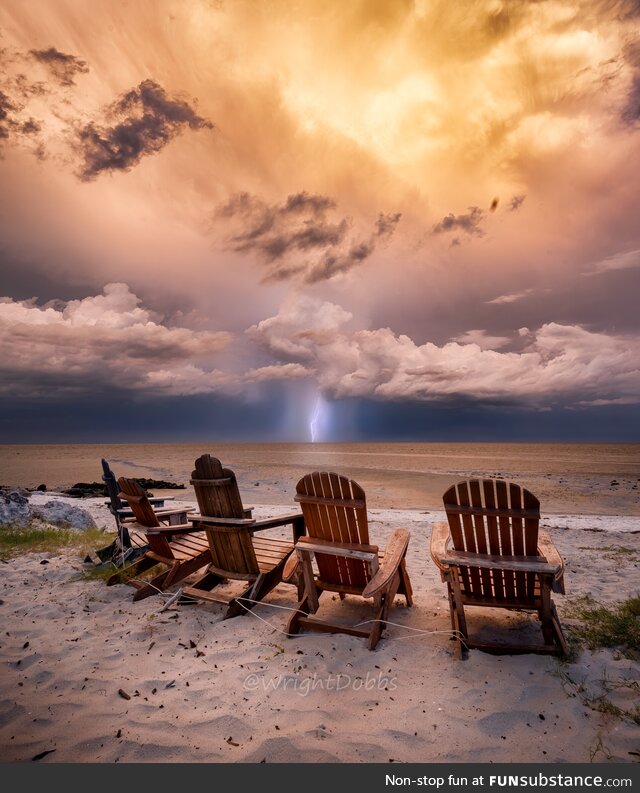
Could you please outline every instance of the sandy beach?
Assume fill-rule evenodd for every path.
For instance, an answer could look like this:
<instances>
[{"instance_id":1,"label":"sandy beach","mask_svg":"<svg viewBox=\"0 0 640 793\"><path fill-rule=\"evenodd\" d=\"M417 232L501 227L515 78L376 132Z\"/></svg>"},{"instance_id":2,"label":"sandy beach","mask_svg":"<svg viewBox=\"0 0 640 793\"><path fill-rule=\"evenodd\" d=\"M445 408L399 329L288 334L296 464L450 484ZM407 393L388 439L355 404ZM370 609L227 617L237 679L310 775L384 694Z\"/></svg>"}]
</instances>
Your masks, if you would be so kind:
<instances>
[{"instance_id":1,"label":"sandy beach","mask_svg":"<svg viewBox=\"0 0 640 793\"><path fill-rule=\"evenodd\" d=\"M131 586L83 580L84 562L76 553L30 553L1 564L0 605L3 633L0 645L0 761L173 763L408 762L443 763L558 762L637 763L640 759L637 722L611 713L603 701L629 712L639 705L640 665L611 650L582 652L571 662L535 655L493 656L474 650L464 662L453 659L446 591L428 551L431 522L443 518L437 511L369 508L371 538L383 547L392 529L402 525L412 532L407 561L416 603L409 610L398 597L379 647L372 653L358 637L313 633L290 638L283 633L289 611L295 606L295 588L281 584L249 615L221 621L222 607L215 604L169 605L163 594L133 604ZM562 615L567 600L587 593L607 604L638 593L640 554L640 519L631 517L567 515L543 521L566 562L566 596L554 595L566 633L573 622ZM90 510L98 525L112 532L113 520L101 499L68 500ZM327 605L352 618L366 620L370 610L354 599ZM257 517L282 513L281 504L256 506ZM503 615L489 624L505 629ZM31 496L35 499L63 498L45 493Z\"/></svg>"}]
</instances>

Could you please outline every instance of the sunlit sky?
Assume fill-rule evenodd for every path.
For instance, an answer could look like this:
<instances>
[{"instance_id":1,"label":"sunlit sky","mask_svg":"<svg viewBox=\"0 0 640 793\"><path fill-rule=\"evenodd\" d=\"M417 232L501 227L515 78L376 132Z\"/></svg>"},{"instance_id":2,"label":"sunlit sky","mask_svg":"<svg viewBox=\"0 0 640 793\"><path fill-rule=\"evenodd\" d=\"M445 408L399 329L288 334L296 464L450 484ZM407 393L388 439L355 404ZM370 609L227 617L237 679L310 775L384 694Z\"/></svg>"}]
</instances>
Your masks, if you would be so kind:
<instances>
[{"instance_id":1,"label":"sunlit sky","mask_svg":"<svg viewBox=\"0 0 640 793\"><path fill-rule=\"evenodd\" d=\"M630 0L470 0L466 1L212 0L4 0L0 6L0 442L183 440L312 440L372 440L640 440L640 169L640 5Z\"/></svg>"}]
</instances>

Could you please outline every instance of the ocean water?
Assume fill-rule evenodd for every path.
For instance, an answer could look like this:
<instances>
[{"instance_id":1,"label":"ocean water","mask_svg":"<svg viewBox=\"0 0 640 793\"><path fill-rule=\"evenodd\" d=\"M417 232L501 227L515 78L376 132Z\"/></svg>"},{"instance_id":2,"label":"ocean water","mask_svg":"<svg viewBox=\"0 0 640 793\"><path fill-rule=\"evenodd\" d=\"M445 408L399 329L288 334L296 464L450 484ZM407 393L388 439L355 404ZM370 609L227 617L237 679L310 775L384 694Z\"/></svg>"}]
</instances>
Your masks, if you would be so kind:
<instances>
[{"instance_id":1,"label":"ocean water","mask_svg":"<svg viewBox=\"0 0 640 793\"><path fill-rule=\"evenodd\" d=\"M195 458L210 452L235 471L246 504L288 504L292 506L296 483L304 475L315 470L331 470L355 479L366 491L368 504L384 508L439 509L443 492L459 479L487 476L504 478L526 486L540 499L542 509L553 513L640 516L640 444L401 443L295 444L238 444L205 442L201 444L92 444L0 445L0 485L34 487L44 483L49 490L62 489L78 482L102 481L101 457L107 458L116 475L148 477L185 484L184 497L191 498L189 480Z\"/></svg>"}]
</instances>

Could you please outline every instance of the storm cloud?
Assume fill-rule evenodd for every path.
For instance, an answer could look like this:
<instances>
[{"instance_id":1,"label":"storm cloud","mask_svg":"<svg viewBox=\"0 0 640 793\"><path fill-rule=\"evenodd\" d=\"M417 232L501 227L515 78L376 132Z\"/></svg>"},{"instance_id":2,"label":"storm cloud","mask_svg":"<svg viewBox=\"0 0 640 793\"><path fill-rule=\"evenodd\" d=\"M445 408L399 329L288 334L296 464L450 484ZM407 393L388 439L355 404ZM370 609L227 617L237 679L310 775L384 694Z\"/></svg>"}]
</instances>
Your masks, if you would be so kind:
<instances>
[{"instance_id":1,"label":"storm cloud","mask_svg":"<svg viewBox=\"0 0 640 793\"><path fill-rule=\"evenodd\" d=\"M245 396L269 416L307 410L317 394L376 406L369 427L405 414L416 401L428 410L465 403L480 413L508 403L541 412L581 413L584 438L592 433L603 405L619 420L617 434L637 437L640 406L615 412L637 399L639 254L640 162L637 1L571 0L320 4L315 0L268 4L268 12L256 12L255 3L195 3L170 15L149 14L143 4L0 2L3 68L0 78L0 179L11 188L0 193L0 228L3 288L0 385L7 407L76 394L66 405L96 404L116 383L122 411L150 426L140 403L173 401L176 439L194 394L242 404Z\"/></svg>"},{"instance_id":2,"label":"storm cloud","mask_svg":"<svg viewBox=\"0 0 640 793\"><path fill-rule=\"evenodd\" d=\"M76 56L63 53L52 46L46 49L38 50L32 49L29 54L33 58L46 66L53 76L62 86L71 86L75 85L75 77L80 74L85 74L89 72L89 68L86 62Z\"/></svg>"},{"instance_id":3,"label":"storm cloud","mask_svg":"<svg viewBox=\"0 0 640 793\"><path fill-rule=\"evenodd\" d=\"M52 301L40 307L33 300L23 302L0 297L0 368L3 382L0 393L4 395L49 397L67 390L81 395L117 383L120 388L140 393L184 394L214 391L229 385L234 381L234 377L198 363L218 353L228 345L231 337L225 332L195 331L184 328L167 326L149 310L140 306L140 300L124 283L112 283L105 286L102 294L69 301Z\"/></svg>"},{"instance_id":4,"label":"storm cloud","mask_svg":"<svg viewBox=\"0 0 640 793\"><path fill-rule=\"evenodd\" d=\"M557 404L580 406L592 405L640 403L640 337L592 332L582 327L550 322L534 330L522 328L510 338L490 336L484 329L475 329L442 346L429 342L419 345L406 335L398 335L388 328L369 330L346 330L353 316L337 304L303 297L286 303L278 315L258 323L247 331L251 338L281 360L297 361L314 370L320 386L334 397L367 397L394 401L412 400L441 401L454 397L464 397L478 404L497 400L514 401L538 407ZM518 349L501 353L495 349L510 343Z\"/></svg>"},{"instance_id":5,"label":"storm cloud","mask_svg":"<svg viewBox=\"0 0 640 793\"><path fill-rule=\"evenodd\" d=\"M486 216L484 211L479 206L470 206L466 214L456 215L450 213L433 226L432 230L432 234L441 234L456 231L462 231L471 236L475 236L482 237L485 233L482 224Z\"/></svg>"},{"instance_id":6,"label":"storm cloud","mask_svg":"<svg viewBox=\"0 0 640 793\"><path fill-rule=\"evenodd\" d=\"M345 273L371 256L378 242L391 238L402 213L380 213L368 238L346 239L353 223L349 217L328 218L329 213L336 210L336 201L327 196L302 191L289 195L283 203L270 205L258 197L245 192L235 195L216 209L215 220L233 222L237 229L226 237L230 249L242 253L253 252L267 268L266 281L281 281L297 278L307 284L317 283Z\"/></svg>"},{"instance_id":7,"label":"storm cloud","mask_svg":"<svg viewBox=\"0 0 640 793\"><path fill-rule=\"evenodd\" d=\"M196 130L213 128L212 122L198 115L187 101L177 97L172 97L154 80L145 80L122 96L106 110L106 123L91 122L78 130L77 137L82 153L83 161L79 176L82 181L91 181L103 172L118 171L127 171L139 163L142 157L159 152L185 128Z\"/></svg>"}]
</instances>

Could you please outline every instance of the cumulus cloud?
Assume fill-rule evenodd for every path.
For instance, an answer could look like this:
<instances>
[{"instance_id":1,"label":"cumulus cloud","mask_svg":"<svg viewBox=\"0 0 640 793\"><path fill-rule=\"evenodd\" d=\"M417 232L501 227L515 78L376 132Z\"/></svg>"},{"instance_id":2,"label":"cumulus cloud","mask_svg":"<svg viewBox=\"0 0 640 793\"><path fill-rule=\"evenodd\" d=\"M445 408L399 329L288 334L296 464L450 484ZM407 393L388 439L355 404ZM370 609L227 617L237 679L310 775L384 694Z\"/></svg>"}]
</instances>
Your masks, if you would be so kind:
<instances>
[{"instance_id":1,"label":"cumulus cloud","mask_svg":"<svg viewBox=\"0 0 640 793\"><path fill-rule=\"evenodd\" d=\"M262 346L276 358L287 360L312 361L315 357L315 350L325 345L331 345L337 336L339 328L347 323L353 318L352 314L336 304L320 301L301 293L291 295L286 299L277 315L261 321L247 330L248 337Z\"/></svg>"},{"instance_id":2,"label":"cumulus cloud","mask_svg":"<svg viewBox=\"0 0 640 793\"><path fill-rule=\"evenodd\" d=\"M352 316L338 305L301 296L297 303L293 297L277 315L254 325L248 332L252 339L280 359L296 360L313 370L320 386L337 397L366 397L390 400L426 400L441 401L457 397L475 400L513 400L540 405L549 403L575 405L595 400L632 400L640 403L640 337L591 332L580 326L546 323L536 330L520 329L516 337L522 349L516 352L501 352L490 348L507 340L501 336L491 339L482 331L473 331L441 346L428 342L418 346L409 336L396 334L389 328L348 332L345 328Z\"/></svg>"},{"instance_id":3,"label":"cumulus cloud","mask_svg":"<svg viewBox=\"0 0 640 793\"><path fill-rule=\"evenodd\" d=\"M186 127L195 130L214 127L210 121L198 115L189 103L182 98L169 96L161 86L152 80L145 80L136 87L125 93L107 109L105 123L90 122L78 130L77 137L82 153L83 162L79 174L81 181L91 181L103 172L118 171L127 171L139 163L142 157L159 152Z\"/></svg>"},{"instance_id":4,"label":"cumulus cloud","mask_svg":"<svg viewBox=\"0 0 640 793\"><path fill-rule=\"evenodd\" d=\"M90 72L86 62L76 56L63 53L52 46L47 49L38 50L32 49L29 54L33 58L46 66L57 81L64 86L72 86L76 83L74 79L77 75Z\"/></svg>"},{"instance_id":5,"label":"cumulus cloud","mask_svg":"<svg viewBox=\"0 0 640 793\"><path fill-rule=\"evenodd\" d=\"M274 380L283 380L302 379L310 376L312 372L302 365L293 363L271 365L249 369L244 376L243 380L248 383L269 381Z\"/></svg>"},{"instance_id":6,"label":"cumulus cloud","mask_svg":"<svg viewBox=\"0 0 640 793\"><path fill-rule=\"evenodd\" d=\"M236 228L227 238L230 249L239 252L253 252L267 268L266 280L286 280L296 277L309 285L348 271L363 262L372 255L378 243L391 237L400 218L400 213L380 214L369 237L347 241L347 235L353 223L346 217L330 219L328 214L336 209L336 202L330 197L303 191L288 196L283 203L270 205L258 197L245 192L234 195L215 211L216 220L231 222Z\"/></svg>"},{"instance_id":7,"label":"cumulus cloud","mask_svg":"<svg viewBox=\"0 0 640 793\"><path fill-rule=\"evenodd\" d=\"M522 205L526 199L526 195L522 194L518 195L512 197L509 204L509 211L517 211Z\"/></svg>"},{"instance_id":8,"label":"cumulus cloud","mask_svg":"<svg viewBox=\"0 0 640 793\"><path fill-rule=\"evenodd\" d=\"M177 394L206 390L213 391L230 383L230 376L204 366L196 367L193 361L205 360L224 349L230 341L229 334L222 332L195 332L187 328L168 327L150 311L140 305L140 300L123 282L105 285L103 293L79 300L55 301L39 307L33 301L15 301L9 298L0 298L0 367L4 393L28 394L49 393L71 389L79 393L95 391L103 384L133 390Z\"/></svg>"},{"instance_id":9,"label":"cumulus cloud","mask_svg":"<svg viewBox=\"0 0 640 793\"><path fill-rule=\"evenodd\" d=\"M474 206L468 207L468 213L459 215L449 214L432 227L432 234L441 234L460 230L471 236L484 236L485 232L481 226L486 216L484 211L480 207Z\"/></svg>"}]
</instances>

